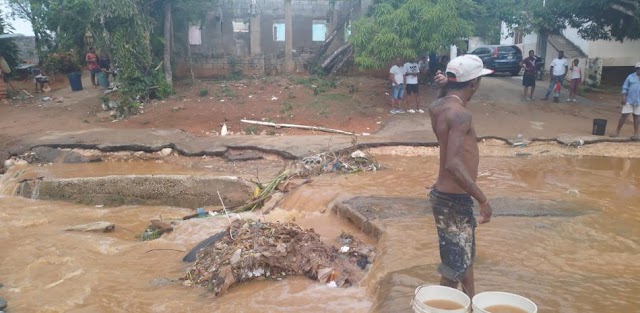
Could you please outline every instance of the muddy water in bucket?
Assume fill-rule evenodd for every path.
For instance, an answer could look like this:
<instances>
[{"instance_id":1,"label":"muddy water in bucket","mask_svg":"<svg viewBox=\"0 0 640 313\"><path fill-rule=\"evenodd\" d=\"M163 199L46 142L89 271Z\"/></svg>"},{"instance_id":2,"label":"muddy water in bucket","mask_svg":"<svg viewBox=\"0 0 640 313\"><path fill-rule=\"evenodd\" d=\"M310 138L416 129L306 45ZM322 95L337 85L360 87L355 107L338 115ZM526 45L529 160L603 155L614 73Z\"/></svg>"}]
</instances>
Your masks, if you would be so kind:
<instances>
[{"instance_id":1,"label":"muddy water in bucket","mask_svg":"<svg viewBox=\"0 0 640 313\"><path fill-rule=\"evenodd\" d=\"M471 303L471 301L467 295L460 291L452 288L434 285L426 285L416 288L414 297L412 300L413 309L415 313L468 313Z\"/></svg>"},{"instance_id":2,"label":"muddy water in bucket","mask_svg":"<svg viewBox=\"0 0 640 313\"><path fill-rule=\"evenodd\" d=\"M154 241L140 242L136 238L153 218L179 218L192 212L186 209L156 206L95 207L58 201L39 201L0 195L0 265L0 296L8 301L11 312L125 312L129 313L184 312L272 312L276 313L299 312L379 312L410 313L416 286L437 281L438 245L432 217L394 220L376 248L382 264L375 264L364 285L348 289L329 288L305 278L289 278L279 282L266 281L240 285L223 297L215 298L203 289L186 287L171 281L185 274L186 265L180 261L184 252L163 249L186 250L208 236L214 219L196 219L180 225L173 233ZM640 160L617 158L483 158L480 163L479 183L490 197L575 201L600 209L595 213L571 217L543 216L532 218L501 216L477 228L476 291L505 290L526 296L537 304L539 313L636 312L640 305L640 266L636 266L640 252ZM424 187L433 183L438 169L438 158L432 157L377 156L386 169L378 172L314 177L313 181L290 194L276 213L279 220L294 220L307 228L314 228L329 242L343 230L363 236L348 223L323 211L333 201L347 195L368 195L427 198ZM62 231L66 226L104 220L117 224L113 233L75 233ZM206 170L151 162L141 167L155 172L161 165L165 174L198 173ZM93 164L75 166L68 165L58 172L55 164L51 168L61 176L94 176ZM114 173L103 165L97 165L102 176ZM25 176L12 170L4 178ZM119 164L111 162L109 166L117 170Z\"/></svg>"},{"instance_id":3,"label":"muddy water in bucket","mask_svg":"<svg viewBox=\"0 0 640 313\"><path fill-rule=\"evenodd\" d=\"M537 306L530 300L519 295L503 292L482 292L473 297L473 313L537 313Z\"/></svg>"}]
</instances>

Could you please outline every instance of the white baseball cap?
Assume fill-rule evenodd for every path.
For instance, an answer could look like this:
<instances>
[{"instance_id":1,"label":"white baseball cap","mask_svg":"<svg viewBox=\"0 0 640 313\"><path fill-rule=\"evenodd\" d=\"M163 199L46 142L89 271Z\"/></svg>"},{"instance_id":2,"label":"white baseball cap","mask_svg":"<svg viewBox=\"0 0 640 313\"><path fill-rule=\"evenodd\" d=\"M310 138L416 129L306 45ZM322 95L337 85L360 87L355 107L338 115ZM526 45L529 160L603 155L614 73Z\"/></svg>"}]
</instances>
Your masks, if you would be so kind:
<instances>
[{"instance_id":1,"label":"white baseball cap","mask_svg":"<svg viewBox=\"0 0 640 313\"><path fill-rule=\"evenodd\" d=\"M635 68L640 68L640 62L638 62L637 64L636 62Z\"/></svg>"},{"instance_id":2,"label":"white baseball cap","mask_svg":"<svg viewBox=\"0 0 640 313\"><path fill-rule=\"evenodd\" d=\"M478 77L490 74L494 72L493 70L485 69L482 60L478 56L471 54L467 54L455 58L449 62L446 69L446 73L450 73L456 76L454 77L450 77L448 81L457 82L466 82L478 78Z\"/></svg>"}]
</instances>

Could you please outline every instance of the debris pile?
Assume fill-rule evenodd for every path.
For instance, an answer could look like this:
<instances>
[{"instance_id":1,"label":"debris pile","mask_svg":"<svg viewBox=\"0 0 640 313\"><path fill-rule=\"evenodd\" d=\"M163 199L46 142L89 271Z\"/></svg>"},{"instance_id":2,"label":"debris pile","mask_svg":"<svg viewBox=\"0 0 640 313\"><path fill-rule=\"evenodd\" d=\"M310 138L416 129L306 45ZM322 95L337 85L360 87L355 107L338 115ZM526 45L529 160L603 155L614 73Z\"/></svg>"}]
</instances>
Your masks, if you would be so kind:
<instances>
[{"instance_id":1,"label":"debris pile","mask_svg":"<svg viewBox=\"0 0 640 313\"><path fill-rule=\"evenodd\" d=\"M183 279L185 286L197 285L207 288L217 296L224 294L233 286L241 282L259 279L274 279L279 280L288 275L302 275L334 287L348 287L364 278L366 265L373 260L373 248L354 239L340 249L325 245L313 230L304 230L294 223L265 223L257 221L236 220L219 236L207 246L198 250L196 261Z\"/></svg>"},{"instance_id":2,"label":"debris pile","mask_svg":"<svg viewBox=\"0 0 640 313\"><path fill-rule=\"evenodd\" d=\"M365 171L378 171L381 167L374 157L360 150L349 150L341 153L323 153L303 158L301 163L303 171L303 176L318 175L324 173L334 172L347 173L351 173Z\"/></svg>"}]
</instances>

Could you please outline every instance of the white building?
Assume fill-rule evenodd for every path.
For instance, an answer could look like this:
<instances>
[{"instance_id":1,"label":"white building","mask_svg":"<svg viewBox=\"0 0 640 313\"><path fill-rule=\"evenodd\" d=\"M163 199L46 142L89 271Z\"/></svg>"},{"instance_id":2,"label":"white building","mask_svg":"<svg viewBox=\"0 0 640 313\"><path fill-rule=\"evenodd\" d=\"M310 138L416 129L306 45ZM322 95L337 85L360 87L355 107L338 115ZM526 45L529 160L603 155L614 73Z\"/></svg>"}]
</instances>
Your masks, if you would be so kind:
<instances>
[{"instance_id":1,"label":"white building","mask_svg":"<svg viewBox=\"0 0 640 313\"><path fill-rule=\"evenodd\" d=\"M581 38L575 28L566 28L561 35L544 37L534 33L526 35L518 34L511 36L505 23L502 23L501 44L507 45L514 44L520 47L526 56L529 50L536 50L536 54L545 58L547 69L552 59L557 57L558 51L563 50L567 58L571 60L575 58L580 59L580 64L585 74L585 83L596 86L603 81L609 84L617 84L633 71L634 64L640 61L640 40L630 40L623 42L599 40L595 41L589 41Z\"/></svg>"}]
</instances>

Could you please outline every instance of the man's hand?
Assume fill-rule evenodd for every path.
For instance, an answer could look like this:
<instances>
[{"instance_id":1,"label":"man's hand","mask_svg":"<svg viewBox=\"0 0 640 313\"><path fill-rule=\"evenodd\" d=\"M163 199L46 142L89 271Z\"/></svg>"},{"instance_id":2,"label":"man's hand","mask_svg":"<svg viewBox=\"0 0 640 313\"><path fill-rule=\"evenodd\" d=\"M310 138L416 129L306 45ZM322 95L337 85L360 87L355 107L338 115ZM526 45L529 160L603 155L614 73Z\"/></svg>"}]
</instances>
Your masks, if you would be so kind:
<instances>
[{"instance_id":1,"label":"man's hand","mask_svg":"<svg viewBox=\"0 0 640 313\"><path fill-rule=\"evenodd\" d=\"M434 82L441 88L447 85L448 81L448 78L440 71L438 71L435 76L434 78Z\"/></svg>"},{"instance_id":2,"label":"man's hand","mask_svg":"<svg viewBox=\"0 0 640 313\"><path fill-rule=\"evenodd\" d=\"M480 224L488 223L491 219L493 209L492 208L488 200L485 202L480 204L480 218L478 222Z\"/></svg>"}]
</instances>

